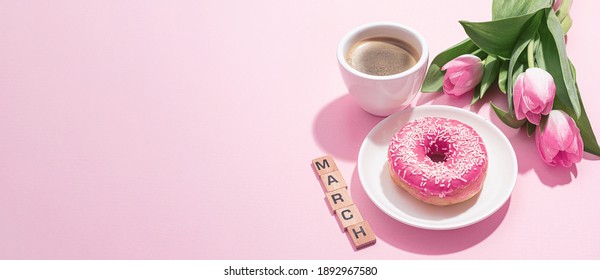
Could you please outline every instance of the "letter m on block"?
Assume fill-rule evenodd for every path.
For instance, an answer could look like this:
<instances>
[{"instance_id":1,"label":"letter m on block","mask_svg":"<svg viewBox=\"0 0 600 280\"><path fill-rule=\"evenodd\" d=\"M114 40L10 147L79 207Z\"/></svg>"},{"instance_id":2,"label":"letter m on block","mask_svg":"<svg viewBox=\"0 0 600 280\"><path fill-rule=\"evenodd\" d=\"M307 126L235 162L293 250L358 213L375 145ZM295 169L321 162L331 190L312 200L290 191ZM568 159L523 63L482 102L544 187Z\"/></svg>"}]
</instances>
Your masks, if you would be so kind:
<instances>
[{"instance_id":1,"label":"letter m on block","mask_svg":"<svg viewBox=\"0 0 600 280\"><path fill-rule=\"evenodd\" d=\"M333 159L330 155L326 155L312 160L313 167L318 174L321 175L337 170L337 167Z\"/></svg>"},{"instance_id":2,"label":"letter m on block","mask_svg":"<svg viewBox=\"0 0 600 280\"><path fill-rule=\"evenodd\" d=\"M327 159L324 159L320 162L316 161L315 165L317 169L317 170L321 170L326 168L330 168L330 165Z\"/></svg>"}]
</instances>

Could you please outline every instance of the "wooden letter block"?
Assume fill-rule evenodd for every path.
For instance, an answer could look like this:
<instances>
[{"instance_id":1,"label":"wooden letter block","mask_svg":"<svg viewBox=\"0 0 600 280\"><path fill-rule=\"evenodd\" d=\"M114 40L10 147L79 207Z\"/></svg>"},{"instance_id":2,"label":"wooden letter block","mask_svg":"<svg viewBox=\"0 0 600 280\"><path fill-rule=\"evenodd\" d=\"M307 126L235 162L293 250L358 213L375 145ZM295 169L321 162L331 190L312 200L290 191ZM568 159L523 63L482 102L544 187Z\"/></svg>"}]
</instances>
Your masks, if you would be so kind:
<instances>
[{"instance_id":1,"label":"wooden letter block","mask_svg":"<svg viewBox=\"0 0 600 280\"><path fill-rule=\"evenodd\" d=\"M362 222L348 227L347 233L352 241L354 246L357 250L370 245L375 244L376 240L375 235L367 221Z\"/></svg>"},{"instance_id":2,"label":"wooden letter block","mask_svg":"<svg viewBox=\"0 0 600 280\"><path fill-rule=\"evenodd\" d=\"M344 229L346 229L350 226L364 221L356 205L352 204L352 205L342 208L341 208L336 211L337 217L341 224Z\"/></svg>"},{"instance_id":3,"label":"wooden letter block","mask_svg":"<svg viewBox=\"0 0 600 280\"><path fill-rule=\"evenodd\" d=\"M318 174L320 176L327 173L338 170L334 160L332 156L331 155L327 155L312 160L312 164L314 169Z\"/></svg>"},{"instance_id":4,"label":"wooden letter block","mask_svg":"<svg viewBox=\"0 0 600 280\"><path fill-rule=\"evenodd\" d=\"M332 211L335 213L338 209L349 206L353 204L353 202L347 189L348 188L342 188L329 192L326 193L326 196Z\"/></svg>"},{"instance_id":5,"label":"wooden letter block","mask_svg":"<svg viewBox=\"0 0 600 280\"><path fill-rule=\"evenodd\" d=\"M321 175L321 181L327 192L329 192L342 188L346 188L347 186L346 182L345 181L340 172L341 171L334 171L329 173Z\"/></svg>"}]
</instances>

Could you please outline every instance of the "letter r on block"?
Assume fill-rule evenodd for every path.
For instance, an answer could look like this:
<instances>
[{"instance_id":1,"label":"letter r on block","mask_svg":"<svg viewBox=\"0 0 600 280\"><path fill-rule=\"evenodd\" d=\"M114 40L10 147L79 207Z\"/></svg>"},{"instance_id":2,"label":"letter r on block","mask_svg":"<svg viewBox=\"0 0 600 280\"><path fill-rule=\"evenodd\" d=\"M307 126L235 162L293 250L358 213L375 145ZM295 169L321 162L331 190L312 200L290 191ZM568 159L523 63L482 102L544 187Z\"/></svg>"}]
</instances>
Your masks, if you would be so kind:
<instances>
[{"instance_id":1,"label":"letter r on block","mask_svg":"<svg viewBox=\"0 0 600 280\"><path fill-rule=\"evenodd\" d=\"M347 188L342 188L329 192L326 193L326 197L332 212L336 212L339 209L352 205L353 203Z\"/></svg>"},{"instance_id":2,"label":"letter r on block","mask_svg":"<svg viewBox=\"0 0 600 280\"><path fill-rule=\"evenodd\" d=\"M335 193L331 195L331 196L333 203L334 204L338 204L338 201L342 203L344 202L344 199L341 193Z\"/></svg>"}]
</instances>

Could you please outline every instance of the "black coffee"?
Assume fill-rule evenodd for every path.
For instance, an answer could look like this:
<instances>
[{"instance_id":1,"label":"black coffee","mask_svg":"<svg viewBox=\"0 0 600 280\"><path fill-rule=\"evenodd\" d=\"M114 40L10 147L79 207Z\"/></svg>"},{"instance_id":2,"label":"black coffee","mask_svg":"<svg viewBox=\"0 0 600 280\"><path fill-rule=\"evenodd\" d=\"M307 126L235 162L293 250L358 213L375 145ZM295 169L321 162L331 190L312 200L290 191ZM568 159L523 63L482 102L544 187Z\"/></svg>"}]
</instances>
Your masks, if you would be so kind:
<instances>
[{"instance_id":1,"label":"black coffee","mask_svg":"<svg viewBox=\"0 0 600 280\"><path fill-rule=\"evenodd\" d=\"M367 74L379 76L384 76L396 74L407 70L416 64L419 57L418 52L409 44L403 41L389 37L373 37L355 43L349 50L346 55L346 60L350 66L359 71Z\"/></svg>"}]
</instances>

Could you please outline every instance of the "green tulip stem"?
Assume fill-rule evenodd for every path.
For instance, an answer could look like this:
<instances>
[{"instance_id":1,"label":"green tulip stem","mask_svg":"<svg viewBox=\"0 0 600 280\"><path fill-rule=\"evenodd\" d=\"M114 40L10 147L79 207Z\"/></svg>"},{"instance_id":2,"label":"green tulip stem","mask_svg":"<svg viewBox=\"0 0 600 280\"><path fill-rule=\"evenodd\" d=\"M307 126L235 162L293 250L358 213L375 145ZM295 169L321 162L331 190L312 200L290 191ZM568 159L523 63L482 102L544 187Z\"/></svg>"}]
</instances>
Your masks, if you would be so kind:
<instances>
[{"instance_id":1,"label":"green tulip stem","mask_svg":"<svg viewBox=\"0 0 600 280\"><path fill-rule=\"evenodd\" d=\"M529 68L535 67L534 47L534 42L532 39L528 44L527 49L528 67Z\"/></svg>"}]
</instances>

